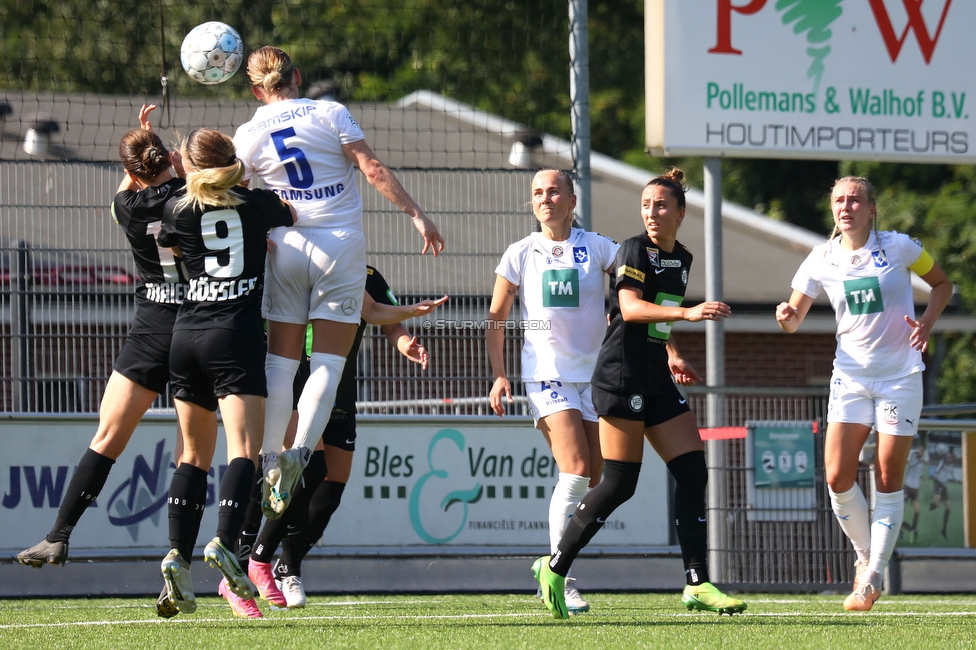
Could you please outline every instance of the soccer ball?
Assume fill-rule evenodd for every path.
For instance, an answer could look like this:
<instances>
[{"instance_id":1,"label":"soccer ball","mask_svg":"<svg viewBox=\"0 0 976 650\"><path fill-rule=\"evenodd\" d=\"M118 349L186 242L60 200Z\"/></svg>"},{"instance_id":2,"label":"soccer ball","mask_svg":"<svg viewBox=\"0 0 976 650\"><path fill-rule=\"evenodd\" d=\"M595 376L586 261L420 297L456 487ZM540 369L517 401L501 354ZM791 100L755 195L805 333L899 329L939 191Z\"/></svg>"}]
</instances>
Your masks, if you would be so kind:
<instances>
[{"instance_id":1,"label":"soccer ball","mask_svg":"<svg viewBox=\"0 0 976 650\"><path fill-rule=\"evenodd\" d=\"M222 22L212 21L197 26L188 33L182 43L180 54L181 62L184 69L194 80L207 85L219 84L233 76L240 66L243 58L243 43L236 30Z\"/></svg>"}]
</instances>

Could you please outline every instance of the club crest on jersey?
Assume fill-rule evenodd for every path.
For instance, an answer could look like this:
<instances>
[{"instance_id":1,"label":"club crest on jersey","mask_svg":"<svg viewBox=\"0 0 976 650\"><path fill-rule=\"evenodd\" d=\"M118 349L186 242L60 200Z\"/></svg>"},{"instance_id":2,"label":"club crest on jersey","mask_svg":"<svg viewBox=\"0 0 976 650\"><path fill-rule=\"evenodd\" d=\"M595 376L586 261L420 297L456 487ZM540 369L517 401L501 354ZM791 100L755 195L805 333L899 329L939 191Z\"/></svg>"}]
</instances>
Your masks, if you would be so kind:
<instances>
[{"instance_id":1,"label":"club crest on jersey","mask_svg":"<svg viewBox=\"0 0 976 650\"><path fill-rule=\"evenodd\" d=\"M688 271L686 268L682 268L681 274L681 278L683 285L687 285L688 279Z\"/></svg>"},{"instance_id":2,"label":"club crest on jersey","mask_svg":"<svg viewBox=\"0 0 976 650\"><path fill-rule=\"evenodd\" d=\"M563 255L564 251L564 249L560 246L555 246L552 250L552 255L557 258L559 258Z\"/></svg>"},{"instance_id":3,"label":"club crest on jersey","mask_svg":"<svg viewBox=\"0 0 976 650\"><path fill-rule=\"evenodd\" d=\"M860 263L861 259L860 255L854 255L851 257L850 264L852 265L856 265Z\"/></svg>"},{"instance_id":4,"label":"club crest on jersey","mask_svg":"<svg viewBox=\"0 0 976 650\"><path fill-rule=\"evenodd\" d=\"M643 396L639 394L635 394L630 397L629 402L629 406L632 411L637 412L641 412L643 408Z\"/></svg>"},{"instance_id":5,"label":"club crest on jersey","mask_svg":"<svg viewBox=\"0 0 976 650\"><path fill-rule=\"evenodd\" d=\"M875 268L884 268L888 266L887 258L883 249L872 252L872 256Z\"/></svg>"},{"instance_id":6,"label":"club crest on jersey","mask_svg":"<svg viewBox=\"0 0 976 650\"><path fill-rule=\"evenodd\" d=\"M660 267L660 260L659 253L658 249L650 247L646 247L646 251L651 264L656 267Z\"/></svg>"},{"instance_id":7,"label":"club crest on jersey","mask_svg":"<svg viewBox=\"0 0 976 650\"><path fill-rule=\"evenodd\" d=\"M588 262L588 252L586 247L574 247L573 250L574 261L580 264L584 264Z\"/></svg>"}]
</instances>

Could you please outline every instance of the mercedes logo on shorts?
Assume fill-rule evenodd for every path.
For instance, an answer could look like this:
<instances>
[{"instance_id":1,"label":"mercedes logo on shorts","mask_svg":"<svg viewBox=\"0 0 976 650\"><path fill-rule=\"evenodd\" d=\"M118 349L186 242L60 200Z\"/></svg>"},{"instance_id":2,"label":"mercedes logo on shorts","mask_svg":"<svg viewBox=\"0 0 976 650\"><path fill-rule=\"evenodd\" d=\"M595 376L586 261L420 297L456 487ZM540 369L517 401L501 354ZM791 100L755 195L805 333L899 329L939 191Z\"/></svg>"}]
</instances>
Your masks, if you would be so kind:
<instances>
[{"instance_id":1,"label":"mercedes logo on shorts","mask_svg":"<svg viewBox=\"0 0 976 650\"><path fill-rule=\"evenodd\" d=\"M351 315L355 312L358 303L355 299L351 298L346 298L341 304L341 309L345 315Z\"/></svg>"},{"instance_id":2,"label":"mercedes logo on shorts","mask_svg":"<svg viewBox=\"0 0 976 650\"><path fill-rule=\"evenodd\" d=\"M632 411L637 412L642 411L643 407L643 397L639 394L635 394L630 397L629 404Z\"/></svg>"}]
</instances>

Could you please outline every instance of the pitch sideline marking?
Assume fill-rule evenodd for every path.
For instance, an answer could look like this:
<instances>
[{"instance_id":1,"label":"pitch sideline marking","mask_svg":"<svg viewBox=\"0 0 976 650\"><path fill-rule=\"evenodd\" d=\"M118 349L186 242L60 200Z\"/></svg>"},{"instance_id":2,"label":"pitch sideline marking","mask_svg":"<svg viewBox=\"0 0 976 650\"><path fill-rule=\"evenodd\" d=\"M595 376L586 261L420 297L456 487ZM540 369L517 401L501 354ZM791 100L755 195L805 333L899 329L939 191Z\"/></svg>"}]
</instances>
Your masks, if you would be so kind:
<instances>
[{"instance_id":1,"label":"pitch sideline marking","mask_svg":"<svg viewBox=\"0 0 976 650\"><path fill-rule=\"evenodd\" d=\"M550 617L549 612L538 612L486 614L434 615L374 615L352 616L320 616L288 617L288 621L344 621L392 619L403 620L452 620L506 618L531 618ZM106 621L85 621L54 623L45 623L13 624L0 625L0 629L21 629L84 626L100 626L146 624L178 624L238 622L234 619L220 618L198 618L189 616L173 621L162 619L149 619ZM976 611L957 611L955 612L890 612L866 613L861 616L886 617L976 617ZM791 612L746 613L741 615L749 617L789 618L804 617L855 617L860 615L843 612L831 612L813 614L797 611ZM654 614L651 618L684 618L705 616L701 613L673 613L669 614ZM588 614L586 618L598 618L599 615Z\"/></svg>"}]
</instances>

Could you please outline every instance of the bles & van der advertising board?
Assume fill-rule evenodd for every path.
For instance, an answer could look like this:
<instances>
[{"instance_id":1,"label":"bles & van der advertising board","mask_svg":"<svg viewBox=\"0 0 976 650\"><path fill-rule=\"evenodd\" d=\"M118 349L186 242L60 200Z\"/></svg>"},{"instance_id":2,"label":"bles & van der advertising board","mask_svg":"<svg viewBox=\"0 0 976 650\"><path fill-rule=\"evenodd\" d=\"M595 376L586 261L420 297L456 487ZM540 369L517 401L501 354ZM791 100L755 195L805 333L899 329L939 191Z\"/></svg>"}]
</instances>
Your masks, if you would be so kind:
<instances>
[{"instance_id":1,"label":"bles & van der advertising board","mask_svg":"<svg viewBox=\"0 0 976 650\"><path fill-rule=\"evenodd\" d=\"M548 548L548 503L559 472L540 433L525 422L520 426L479 425L470 421L370 422L365 417L360 421L350 481L321 545L325 547L448 547L462 553L465 546L539 546L540 552ZM0 464L0 553L13 554L38 542L50 529L70 478L96 427L96 420L83 418L54 420L10 419L0 429L0 442L6 450ZM174 469L175 420L146 420L139 426L125 452L116 463L96 503L84 515L70 538L72 553L133 549L156 550L168 547L167 494ZM614 513L594 543L594 547L663 546L668 544L667 469L648 448L636 496ZM209 482L207 506L198 542L201 547L215 531L217 510L215 502L219 480L226 466L222 429Z\"/></svg>"},{"instance_id":2,"label":"bles & van der advertising board","mask_svg":"<svg viewBox=\"0 0 976 650\"><path fill-rule=\"evenodd\" d=\"M976 3L957 0L821 0L812 3L789 0L649 0L645 3L647 144L655 155L877 160L902 162L969 163L976 161L976 78L971 65L976 59L976 41L971 34L976 18Z\"/></svg>"}]
</instances>

